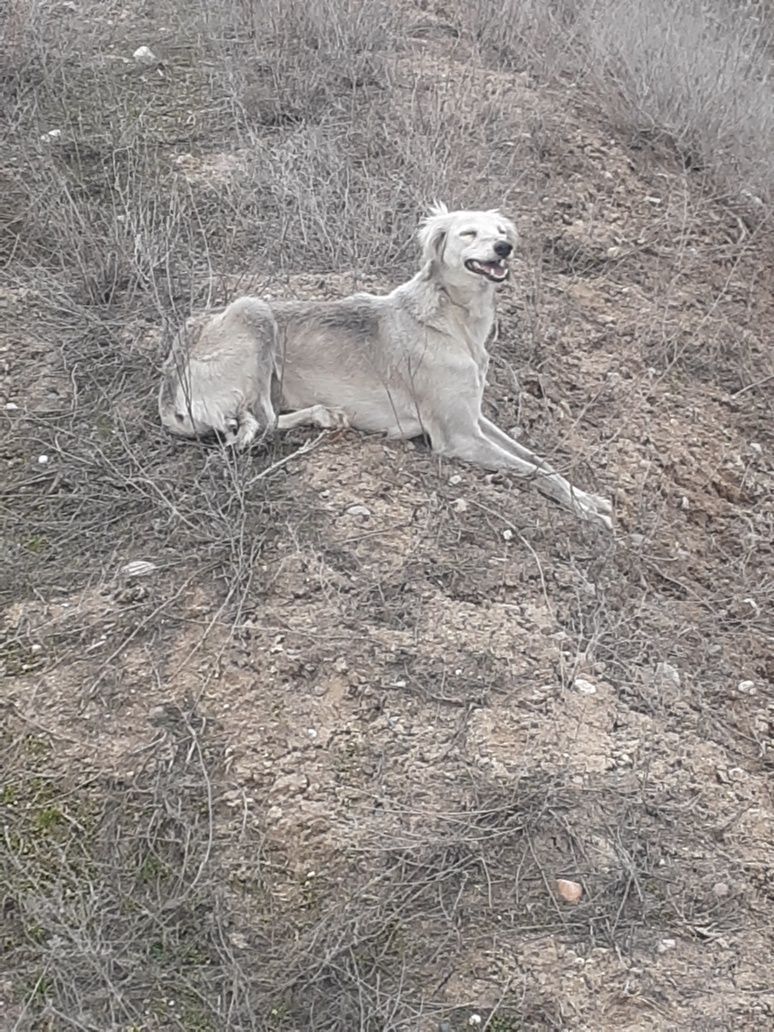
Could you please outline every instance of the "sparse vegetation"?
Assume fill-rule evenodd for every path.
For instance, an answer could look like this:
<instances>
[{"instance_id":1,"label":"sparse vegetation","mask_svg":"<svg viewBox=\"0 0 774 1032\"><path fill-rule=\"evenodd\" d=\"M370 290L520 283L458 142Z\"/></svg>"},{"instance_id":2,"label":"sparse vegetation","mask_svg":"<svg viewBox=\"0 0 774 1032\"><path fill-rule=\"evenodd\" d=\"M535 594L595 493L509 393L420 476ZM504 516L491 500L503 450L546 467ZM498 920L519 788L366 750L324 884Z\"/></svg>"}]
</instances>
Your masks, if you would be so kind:
<instances>
[{"instance_id":1,"label":"sparse vegetation","mask_svg":"<svg viewBox=\"0 0 774 1032\"><path fill-rule=\"evenodd\" d=\"M771 3L537 0L490 5L452 0L223 0L216 4L9 1L0 7L0 328L2 691L0 1027L20 1032L242 1032L462 1032L475 1014L488 1032L554 1029L760 1029L771 1025L771 631L773 519L770 456L773 159ZM392 286L415 268L415 222L434 197L461 206L501 206L519 221L522 263L504 292L490 378L499 423L520 426L558 466L576 456L575 481L618 492L619 534L613 543L509 483L374 439L291 433L249 457L167 440L156 423L155 382L172 331L191 312L245 293L324 296ZM556 898L557 877L583 885L577 907ZM159 64L135 61L136 47L150 46ZM135 558L151 562L143 577L125 568Z\"/></svg>"}]
</instances>

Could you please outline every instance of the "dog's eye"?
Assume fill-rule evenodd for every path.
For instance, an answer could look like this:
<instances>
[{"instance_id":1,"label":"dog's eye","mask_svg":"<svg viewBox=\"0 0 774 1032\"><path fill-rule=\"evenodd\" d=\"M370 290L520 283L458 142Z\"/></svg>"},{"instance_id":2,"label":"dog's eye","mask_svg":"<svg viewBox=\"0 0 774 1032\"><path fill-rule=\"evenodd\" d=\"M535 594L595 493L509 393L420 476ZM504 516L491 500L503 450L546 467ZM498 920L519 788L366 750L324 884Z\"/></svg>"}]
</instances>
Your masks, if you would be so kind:
<instances>
[{"instance_id":1,"label":"dog's eye","mask_svg":"<svg viewBox=\"0 0 774 1032\"><path fill-rule=\"evenodd\" d=\"M473 239L477 235L475 230L469 230L465 231L461 231L459 236Z\"/></svg>"}]
</instances>

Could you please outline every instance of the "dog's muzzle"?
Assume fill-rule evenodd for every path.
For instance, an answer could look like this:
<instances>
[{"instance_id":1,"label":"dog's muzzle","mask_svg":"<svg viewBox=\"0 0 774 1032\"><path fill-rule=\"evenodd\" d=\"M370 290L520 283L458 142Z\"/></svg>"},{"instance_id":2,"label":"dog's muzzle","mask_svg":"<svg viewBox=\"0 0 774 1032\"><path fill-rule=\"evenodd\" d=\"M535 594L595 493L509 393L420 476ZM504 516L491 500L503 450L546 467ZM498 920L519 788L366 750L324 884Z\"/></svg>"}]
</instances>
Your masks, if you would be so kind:
<instances>
[{"instance_id":1,"label":"dog's muzzle","mask_svg":"<svg viewBox=\"0 0 774 1032\"><path fill-rule=\"evenodd\" d=\"M465 263L465 267L470 271L476 274L481 275L494 282L501 282L505 280L509 273L509 269L504 257L500 257L491 261L482 261L475 259L468 259Z\"/></svg>"}]
</instances>

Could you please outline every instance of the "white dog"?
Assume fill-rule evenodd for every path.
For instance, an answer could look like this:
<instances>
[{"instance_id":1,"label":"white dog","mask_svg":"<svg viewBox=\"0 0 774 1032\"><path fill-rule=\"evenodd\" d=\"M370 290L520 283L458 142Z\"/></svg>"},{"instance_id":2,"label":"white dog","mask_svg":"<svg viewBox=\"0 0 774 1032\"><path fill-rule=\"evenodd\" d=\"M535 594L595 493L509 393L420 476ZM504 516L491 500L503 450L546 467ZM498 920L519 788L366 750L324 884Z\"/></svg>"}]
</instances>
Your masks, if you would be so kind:
<instances>
[{"instance_id":1,"label":"white dog","mask_svg":"<svg viewBox=\"0 0 774 1032\"><path fill-rule=\"evenodd\" d=\"M159 401L161 421L173 433L191 438L217 431L241 448L249 446L259 432L305 424L346 426L403 439L426 435L436 453L533 480L541 492L584 517L611 528L611 502L573 487L563 476L488 420L481 410L489 357L485 346L495 319L495 288L509 277L508 260L517 238L514 225L497 211L450 211L437 205L419 228L423 265L413 278L383 297L364 293L333 301L264 302L251 296L235 301L218 314L190 318L165 365Z\"/></svg>"}]
</instances>

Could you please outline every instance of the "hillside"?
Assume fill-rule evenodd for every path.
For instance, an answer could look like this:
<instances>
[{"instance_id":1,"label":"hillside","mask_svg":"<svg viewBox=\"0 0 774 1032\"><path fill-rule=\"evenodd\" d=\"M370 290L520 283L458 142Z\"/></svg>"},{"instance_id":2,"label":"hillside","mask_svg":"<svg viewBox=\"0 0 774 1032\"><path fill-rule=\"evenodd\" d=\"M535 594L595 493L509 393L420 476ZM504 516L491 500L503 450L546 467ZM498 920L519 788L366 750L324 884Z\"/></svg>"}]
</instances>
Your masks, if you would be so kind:
<instances>
[{"instance_id":1,"label":"hillside","mask_svg":"<svg viewBox=\"0 0 774 1032\"><path fill-rule=\"evenodd\" d=\"M772 724L774 709L772 398L774 130L770 4L643 1L461 3L456 0L223 0L217 4L10 1L0 12L0 401L3 429L0 858L3 904L0 1030L119 1032L441 1032L763 1030L774 1023ZM454 207L499 207L517 222L522 244L500 296L488 394L489 412L584 488L616 499L615 535L584 525L524 485L434 456L426 447L345 432L291 431L248 455L168 438L158 424L155 392L172 333L190 313L252 291L265 297L339 297L356 289L389 290L417 269L416 223L436 197ZM580 902L563 900L557 879L580 883Z\"/></svg>"}]
</instances>

